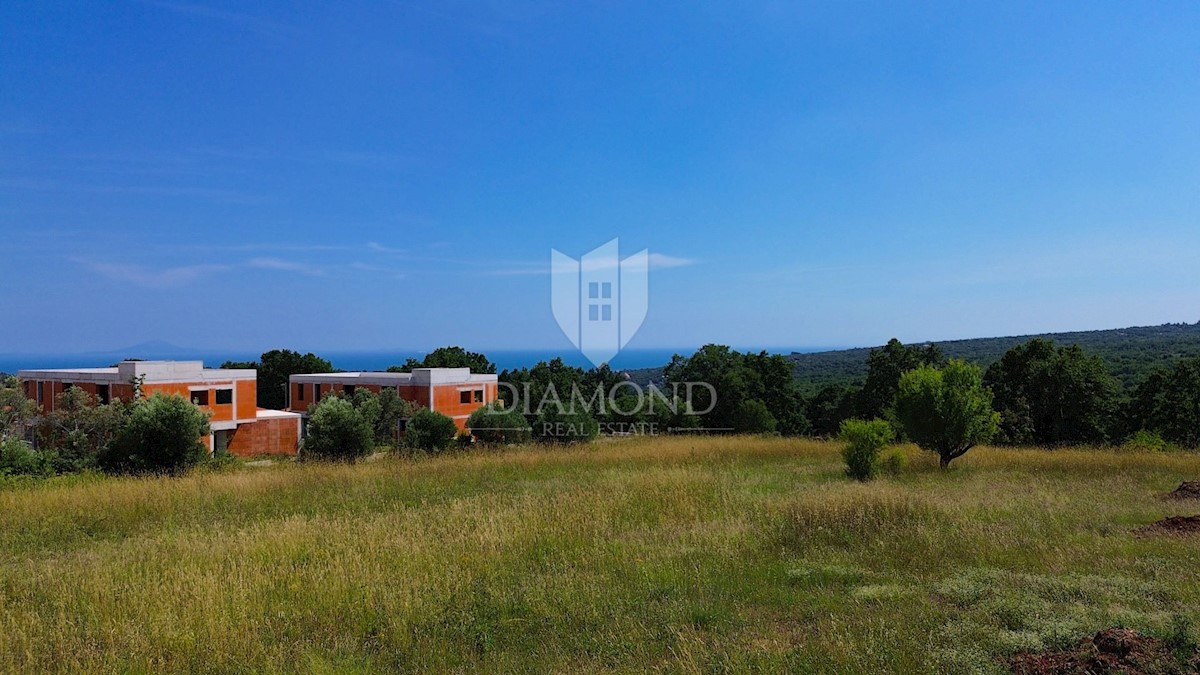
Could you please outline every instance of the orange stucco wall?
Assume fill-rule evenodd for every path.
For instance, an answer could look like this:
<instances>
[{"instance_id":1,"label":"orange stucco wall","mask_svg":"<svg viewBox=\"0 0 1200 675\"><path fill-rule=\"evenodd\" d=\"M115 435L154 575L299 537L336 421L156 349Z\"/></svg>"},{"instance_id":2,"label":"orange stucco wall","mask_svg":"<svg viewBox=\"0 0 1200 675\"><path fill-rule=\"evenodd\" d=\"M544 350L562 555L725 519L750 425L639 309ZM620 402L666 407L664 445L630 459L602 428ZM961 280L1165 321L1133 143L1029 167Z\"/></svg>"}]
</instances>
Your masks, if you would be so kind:
<instances>
[{"instance_id":1,"label":"orange stucco wall","mask_svg":"<svg viewBox=\"0 0 1200 675\"><path fill-rule=\"evenodd\" d=\"M430 386L422 384L416 385L399 385L396 390L400 397L425 407L431 407L437 411L454 419L459 428L465 428L466 416L481 406L497 400L497 383L474 383L472 384L450 384L436 385L432 386L433 406L430 405ZM316 400L315 383L293 383L291 387L291 410L304 413ZM483 390L483 402L475 402L473 395L469 403L461 403L460 390ZM332 392L342 392L345 387L340 383L321 383L321 398ZM380 385L354 385L378 393L380 389Z\"/></svg>"},{"instance_id":2,"label":"orange stucco wall","mask_svg":"<svg viewBox=\"0 0 1200 675\"><path fill-rule=\"evenodd\" d=\"M253 423L241 424L235 430L231 430L227 450L232 454L238 456L247 456L265 454L296 455L299 439L299 421L295 418L264 418Z\"/></svg>"},{"instance_id":3,"label":"orange stucco wall","mask_svg":"<svg viewBox=\"0 0 1200 675\"><path fill-rule=\"evenodd\" d=\"M219 422L255 418L257 408L255 380L228 380L203 383L208 393L208 404L200 407L211 414L211 421ZM177 395L190 399L196 394L196 383L179 382L175 383L147 383L143 385L143 394L149 396L159 392L165 395ZM41 409L49 413L55 409L56 398L67 388L67 381L42 380L42 394ZM116 399L129 400L133 398L133 385L125 383L108 385L110 401ZM216 404L216 392L221 389L236 389L232 404ZM93 382L80 382L70 384L92 395L98 395L98 384ZM23 383L24 393L36 402L38 381L29 380Z\"/></svg>"}]
</instances>

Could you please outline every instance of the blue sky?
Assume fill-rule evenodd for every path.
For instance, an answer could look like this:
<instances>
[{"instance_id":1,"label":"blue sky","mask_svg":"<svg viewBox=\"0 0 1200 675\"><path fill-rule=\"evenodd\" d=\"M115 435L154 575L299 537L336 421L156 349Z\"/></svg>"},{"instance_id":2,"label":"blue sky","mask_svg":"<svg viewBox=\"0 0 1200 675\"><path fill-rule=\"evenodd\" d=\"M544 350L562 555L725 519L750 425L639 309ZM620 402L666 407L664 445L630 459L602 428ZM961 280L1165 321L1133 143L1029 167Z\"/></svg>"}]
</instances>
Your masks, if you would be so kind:
<instances>
[{"instance_id":1,"label":"blue sky","mask_svg":"<svg viewBox=\"0 0 1200 675\"><path fill-rule=\"evenodd\" d=\"M856 345L1111 327L1200 320L1200 6L1193 3L457 3L226 3L196 2L4 3L0 8L0 279L0 352L104 350L151 340L212 349L424 349L446 343L494 349L570 347L549 313L549 250L578 256L616 236L626 254L648 248L653 255L648 318L630 347Z\"/></svg>"}]
</instances>

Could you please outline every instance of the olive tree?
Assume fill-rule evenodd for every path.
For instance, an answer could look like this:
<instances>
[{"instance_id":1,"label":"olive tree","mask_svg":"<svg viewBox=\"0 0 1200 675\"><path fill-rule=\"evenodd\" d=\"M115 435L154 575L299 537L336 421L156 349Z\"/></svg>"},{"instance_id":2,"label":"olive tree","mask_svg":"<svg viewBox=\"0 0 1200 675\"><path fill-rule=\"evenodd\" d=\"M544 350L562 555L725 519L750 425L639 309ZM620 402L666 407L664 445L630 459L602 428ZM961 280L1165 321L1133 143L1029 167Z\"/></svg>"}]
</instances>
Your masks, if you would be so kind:
<instances>
[{"instance_id":1,"label":"olive tree","mask_svg":"<svg viewBox=\"0 0 1200 675\"><path fill-rule=\"evenodd\" d=\"M328 396L310 408L307 435L302 447L302 453L306 456L319 459L353 460L368 454L374 448L374 431L370 423L350 401L339 396Z\"/></svg>"},{"instance_id":2,"label":"olive tree","mask_svg":"<svg viewBox=\"0 0 1200 675\"><path fill-rule=\"evenodd\" d=\"M135 402L112 440L99 456L99 464L105 471L121 473L175 473L196 465L207 457L208 449L202 439L210 433L208 415L182 396L157 394Z\"/></svg>"}]
</instances>

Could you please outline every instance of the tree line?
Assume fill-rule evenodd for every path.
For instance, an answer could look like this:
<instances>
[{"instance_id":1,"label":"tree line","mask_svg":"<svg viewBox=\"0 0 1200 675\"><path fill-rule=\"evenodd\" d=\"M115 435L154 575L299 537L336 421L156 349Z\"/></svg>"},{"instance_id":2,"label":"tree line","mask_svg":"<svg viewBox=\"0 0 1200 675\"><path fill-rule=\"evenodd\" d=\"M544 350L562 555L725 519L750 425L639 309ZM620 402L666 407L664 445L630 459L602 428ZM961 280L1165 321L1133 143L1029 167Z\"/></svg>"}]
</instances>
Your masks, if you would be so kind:
<instances>
[{"instance_id":1,"label":"tree line","mask_svg":"<svg viewBox=\"0 0 1200 675\"><path fill-rule=\"evenodd\" d=\"M846 437L848 420L887 422L892 433L937 452L945 465L979 442L1050 447L1130 443L1154 449L1200 447L1200 358L1184 359L1154 370L1125 394L1103 358L1076 345L1062 346L1037 337L1008 350L985 370L962 360L947 359L938 345L905 345L896 339L867 353L862 385L831 384L808 396L797 385L789 358L765 352L739 352L723 345L705 345L690 356L674 355L656 386L641 386L606 365L585 370L556 359L499 373L499 401L475 411L462 434L448 417L401 399L395 391L329 396L310 408L305 453L317 457L355 457L392 443L402 419L407 447L437 452L459 442L581 442L603 434L666 433L769 433L793 436ZM126 472L172 471L204 461L208 450L198 439L208 434L208 419L188 401L160 395L102 404L76 387L62 393L53 411L43 414L9 376L0 381L0 474L64 473L95 468ZM335 371L332 362L310 353L271 349L254 362L227 362L221 367L258 369L260 407L285 408L287 383L292 374ZM485 355L456 347L443 347L388 370L407 371L421 367L469 367L473 372L496 373L496 367ZM853 427L849 434L860 441L889 435L879 430Z\"/></svg>"}]
</instances>

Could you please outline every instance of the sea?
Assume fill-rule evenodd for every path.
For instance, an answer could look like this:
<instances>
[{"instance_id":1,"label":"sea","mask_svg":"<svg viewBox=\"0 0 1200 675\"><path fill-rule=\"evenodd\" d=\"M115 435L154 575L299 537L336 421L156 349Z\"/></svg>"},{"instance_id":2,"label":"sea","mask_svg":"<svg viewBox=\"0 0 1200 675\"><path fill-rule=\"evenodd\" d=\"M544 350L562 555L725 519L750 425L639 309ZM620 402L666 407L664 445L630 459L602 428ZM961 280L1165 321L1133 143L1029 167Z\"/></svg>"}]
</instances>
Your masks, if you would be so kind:
<instances>
[{"instance_id":1,"label":"sea","mask_svg":"<svg viewBox=\"0 0 1200 675\"><path fill-rule=\"evenodd\" d=\"M101 352L42 354L0 354L0 372L13 373L22 369L44 369L110 366L124 359L163 360L201 360L209 367L217 367L228 361L256 361L261 354L243 351L196 350L161 344L153 344ZM335 368L344 371L362 371L385 370L390 366L403 364L408 358L423 358L426 350L386 350L382 351L316 351L318 355L331 361ZM538 350L480 350L497 366L497 372L534 366L539 362L561 357L566 364L587 369L593 366L579 351L542 349ZM674 354L691 355L697 348L647 348L622 350L609 364L614 370L629 370L660 367L668 364ZM831 347L812 347L780 348L765 348L767 352L784 354L826 351ZM738 351L761 351L762 348L742 348Z\"/></svg>"}]
</instances>

